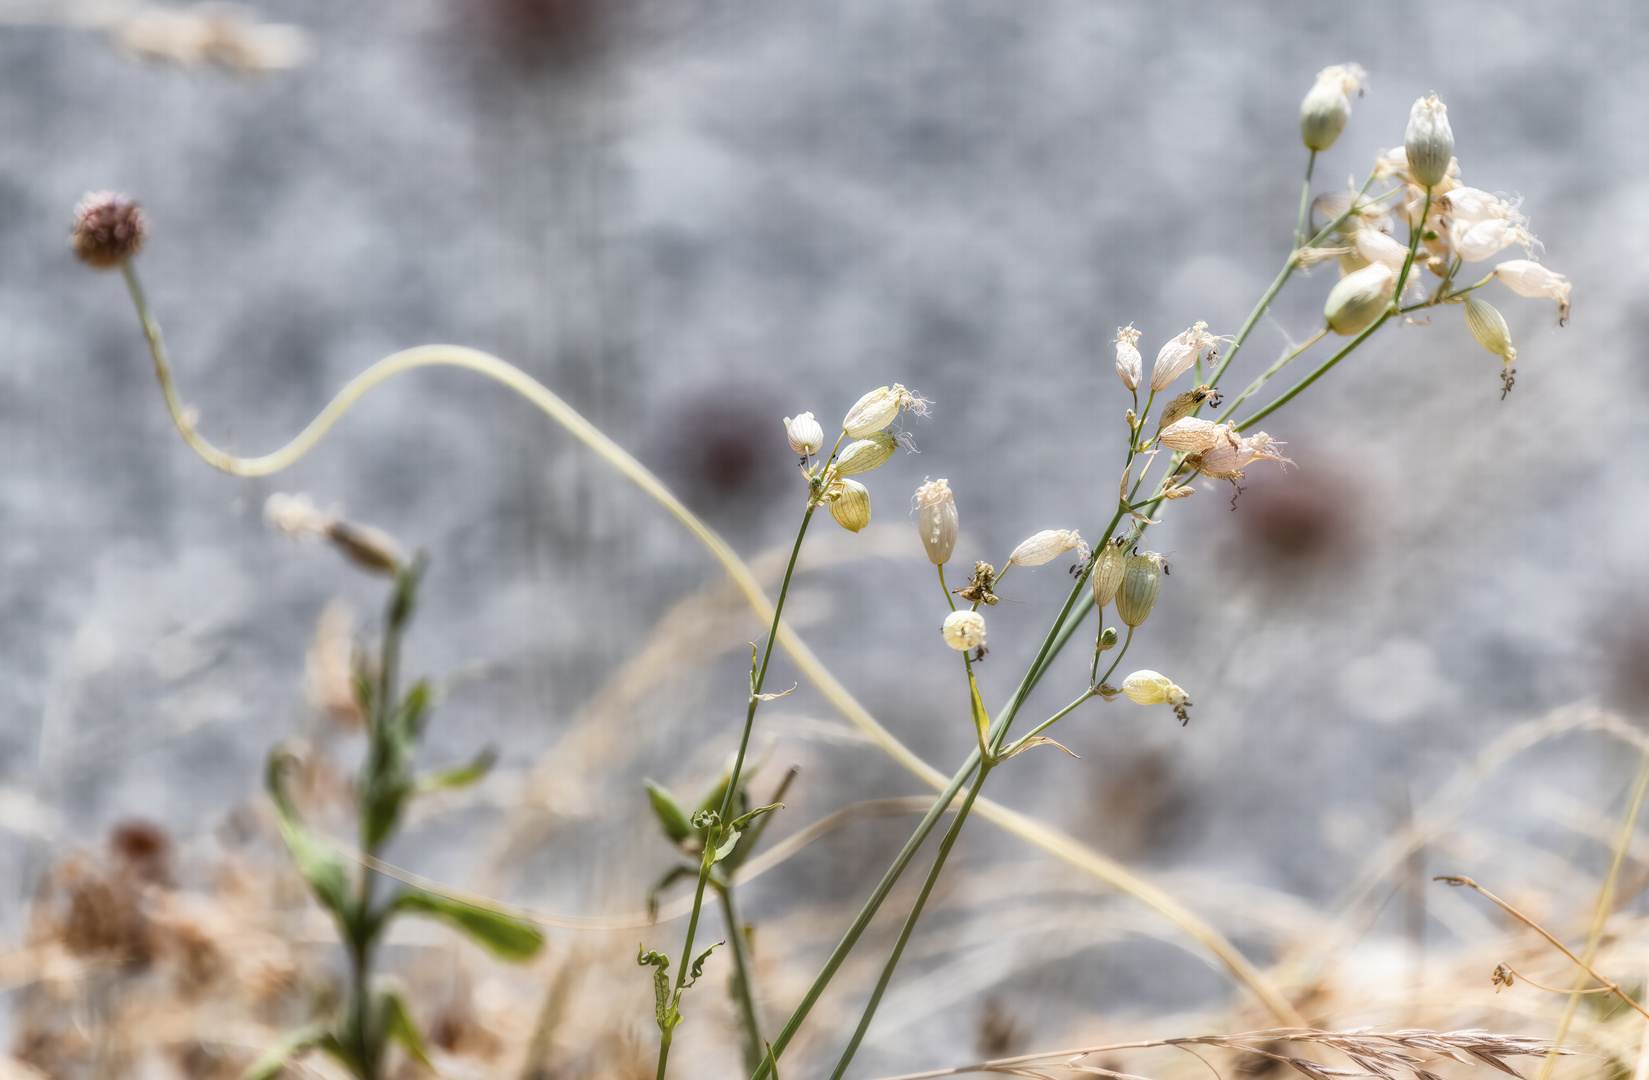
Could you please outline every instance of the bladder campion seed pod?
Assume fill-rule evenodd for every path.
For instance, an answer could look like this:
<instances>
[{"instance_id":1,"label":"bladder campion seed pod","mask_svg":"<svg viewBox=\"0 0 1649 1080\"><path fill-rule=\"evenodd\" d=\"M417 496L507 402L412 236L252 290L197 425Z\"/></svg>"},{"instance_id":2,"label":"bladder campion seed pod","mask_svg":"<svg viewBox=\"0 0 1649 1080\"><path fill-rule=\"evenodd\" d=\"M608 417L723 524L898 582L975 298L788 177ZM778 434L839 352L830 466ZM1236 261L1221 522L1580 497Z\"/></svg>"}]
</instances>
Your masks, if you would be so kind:
<instances>
[{"instance_id":1,"label":"bladder campion seed pod","mask_svg":"<svg viewBox=\"0 0 1649 1080\"><path fill-rule=\"evenodd\" d=\"M850 444L842 451L835 464L834 471L837 476L848 476L873 470L886 462L892 455L897 445L893 437L885 431L875 431L865 438Z\"/></svg>"},{"instance_id":2,"label":"bladder campion seed pod","mask_svg":"<svg viewBox=\"0 0 1649 1080\"><path fill-rule=\"evenodd\" d=\"M1116 609L1121 620L1130 627L1137 627L1147 619L1159 598L1162 581L1162 557L1153 553L1133 555L1127 559L1124 576L1115 596Z\"/></svg>"},{"instance_id":3,"label":"bladder campion seed pod","mask_svg":"<svg viewBox=\"0 0 1649 1080\"><path fill-rule=\"evenodd\" d=\"M1455 143L1445 105L1433 94L1417 100L1412 108L1405 136L1405 149L1410 176L1417 185L1428 188L1437 186L1447 176Z\"/></svg>"},{"instance_id":4,"label":"bladder campion seed pod","mask_svg":"<svg viewBox=\"0 0 1649 1080\"><path fill-rule=\"evenodd\" d=\"M800 455L807 456L817 453L821 448L824 435L822 427L811 412L804 412L794 418L786 417L784 420L788 442L793 451Z\"/></svg>"},{"instance_id":5,"label":"bladder campion seed pod","mask_svg":"<svg viewBox=\"0 0 1649 1080\"><path fill-rule=\"evenodd\" d=\"M1566 322L1569 314L1571 284L1566 277L1532 261L1519 259L1502 262L1495 267L1494 276L1520 295L1531 298L1555 298L1560 304L1560 325Z\"/></svg>"},{"instance_id":6,"label":"bladder campion seed pod","mask_svg":"<svg viewBox=\"0 0 1649 1080\"><path fill-rule=\"evenodd\" d=\"M1495 307L1469 294L1465 302L1465 321L1477 341L1490 351L1501 356L1505 364L1515 363L1517 350L1511 344L1509 329L1503 316Z\"/></svg>"},{"instance_id":7,"label":"bladder campion seed pod","mask_svg":"<svg viewBox=\"0 0 1649 1080\"><path fill-rule=\"evenodd\" d=\"M951 559L959 529L958 512L947 480L943 478L923 484L914 494L918 509L918 526L921 539L930 561L936 565L943 565Z\"/></svg>"},{"instance_id":8,"label":"bladder campion seed pod","mask_svg":"<svg viewBox=\"0 0 1649 1080\"><path fill-rule=\"evenodd\" d=\"M1318 73L1315 84L1301 102L1301 138L1308 149L1321 152L1330 148L1342 132L1348 120L1351 107L1349 94L1361 91L1361 80L1366 77L1362 68L1355 63L1328 67Z\"/></svg>"},{"instance_id":9,"label":"bladder campion seed pod","mask_svg":"<svg viewBox=\"0 0 1649 1080\"><path fill-rule=\"evenodd\" d=\"M1133 391L1138 389L1142 373L1142 358L1136 346L1142 333L1131 326L1117 330L1116 345L1116 372L1127 389Z\"/></svg>"},{"instance_id":10,"label":"bladder campion seed pod","mask_svg":"<svg viewBox=\"0 0 1649 1080\"><path fill-rule=\"evenodd\" d=\"M1188 453L1195 453L1211 448L1223 435L1232 431L1232 425L1218 423L1202 418L1186 416L1163 428L1158 437L1158 441L1169 448Z\"/></svg>"},{"instance_id":11,"label":"bladder campion seed pod","mask_svg":"<svg viewBox=\"0 0 1649 1080\"><path fill-rule=\"evenodd\" d=\"M850 479L843 478L832 482L827 498L831 515L842 527L856 533L868 525L871 519L871 510L868 492L864 485Z\"/></svg>"},{"instance_id":12,"label":"bladder campion seed pod","mask_svg":"<svg viewBox=\"0 0 1649 1080\"><path fill-rule=\"evenodd\" d=\"M850 409L843 421L842 427L848 437L858 439L885 428L893 421L901 409L909 410L920 416L926 414L927 401L908 391L902 384L895 384L891 387L881 387L866 394Z\"/></svg>"},{"instance_id":13,"label":"bladder campion seed pod","mask_svg":"<svg viewBox=\"0 0 1649 1080\"><path fill-rule=\"evenodd\" d=\"M1343 277L1331 290L1325 302L1324 314L1329 327L1338 334L1348 337L1362 332L1385 312L1390 305L1397 275L1390 266L1380 263L1372 263Z\"/></svg>"},{"instance_id":14,"label":"bladder campion seed pod","mask_svg":"<svg viewBox=\"0 0 1649 1080\"><path fill-rule=\"evenodd\" d=\"M1032 566L1045 564L1065 552L1078 547L1081 543L1079 532L1072 530L1044 530L1028 538L1019 545L1010 556L1010 563L1025 566Z\"/></svg>"},{"instance_id":15,"label":"bladder campion seed pod","mask_svg":"<svg viewBox=\"0 0 1649 1080\"><path fill-rule=\"evenodd\" d=\"M1143 669L1130 674L1123 682L1122 691L1131 700L1139 704L1158 704L1189 705L1186 692L1165 676L1153 670Z\"/></svg>"},{"instance_id":16,"label":"bladder campion seed pod","mask_svg":"<svg viewBox=\"0 0 1649 1080\"><path fill-rule=\"evenodd\" d=\"M105 269L122 265L141 250L146 236L146 218L140 206L124 194L106 191L87 193L75 207L75 220L69 241L77 257L94 268Z\"/></svg>"},{"instance_id":17,"label":"bladder campion seed pod","mask_svg":"<svg viewBox=\"0 0 1649 1080\"><path fill-rule=\"evenodd\" d=\"M967 651L984 645L986 638L985 620L981 614L971 610L960 610L952 613L944 619L942 632L946 645L958 651Z\"/></svg>"},{"instance_id":18,"label":"bladder campion seed pod","mask_svg":"<svg viewBox=\"0 0 1649 1080\"><path fill-rule=\"evenodd\" d=\"M1182 373L1193 366L1203 351L1216 345L1218 340L1206 332L1207 323L1199 321L1163 346L1158 355L1154 364L1150 386L1155 393L1164 390Z\"/></svg>"},{"instance_id":19,"label":"bladder campion seed pod","mask_svg":"<svg viewBox=\"0 0 1649 1080\"><path fill-rule=\"evenodd\" d=\"M1102 608L1111 602L1122 582L1126 570L1127 558L1125 552L1126 542L1120 537L1103 544L1097 557L1091 579L1096 607Z\"/></svg>"}]
</instances>

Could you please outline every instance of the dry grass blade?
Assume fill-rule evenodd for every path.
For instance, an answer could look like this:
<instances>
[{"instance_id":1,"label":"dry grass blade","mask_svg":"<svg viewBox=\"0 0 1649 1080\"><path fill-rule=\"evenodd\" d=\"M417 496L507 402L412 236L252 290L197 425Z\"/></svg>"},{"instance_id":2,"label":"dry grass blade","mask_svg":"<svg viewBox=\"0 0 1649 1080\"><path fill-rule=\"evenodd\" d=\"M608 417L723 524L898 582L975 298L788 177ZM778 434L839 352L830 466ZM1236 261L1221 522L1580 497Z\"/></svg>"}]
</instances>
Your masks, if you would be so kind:
<instances>
[{"instance_id":1,"label":"dry grass blade","mask_svg":"<svg viewBox=\"0 0 1649 1080\"><path fill-rule=\"evenodd\" d=\"M1060 1072L1110 1077L1114 1080L1141 1080L1145 1078L1082 1062L1084 1058L1130 1050L1164 1048L1215 1047L1264 1058L1285 1065L1314 1080L1365 1077L1393 1080L1405 1075L1421 1080L1441 1080L1424 1066L1431 1059L1446 1058L1470 1065L1485 1066L1513 1076L1519 1075L1504 1058L1545 1055L1553 1050L1548 1041L1476 1030L1441 1032L1422 1029L1402 1029L1388 1032L1279 1029L1224 1035L1199 1036L1123 1043L1029 1054L953 1068L890 1077L885 1080L923 1080L978 1072L1059 1079ZM1357 1067L1339 1068L1277 1051L1278 1044L1316 1046L1340 1052Z\"/></svg>"}]
</instances>

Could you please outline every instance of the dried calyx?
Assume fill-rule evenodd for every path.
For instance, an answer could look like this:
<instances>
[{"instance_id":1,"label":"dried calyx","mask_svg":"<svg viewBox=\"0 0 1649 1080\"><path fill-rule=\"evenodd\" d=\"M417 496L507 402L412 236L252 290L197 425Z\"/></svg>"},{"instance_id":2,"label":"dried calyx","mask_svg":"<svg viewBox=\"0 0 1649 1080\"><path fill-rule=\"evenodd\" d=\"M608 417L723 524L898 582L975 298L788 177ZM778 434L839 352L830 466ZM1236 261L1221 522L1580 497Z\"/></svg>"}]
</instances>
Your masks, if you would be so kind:
<instances>
[{"instance_id":1,"label":"dried calyx","mask_svg":"<svg viewBox=\"0 0 1649 1080\"><path fill-rule=\"evenodd\" d=\"M147 225L143 209L126 195L108 191L87 193L75 207L75 220L69 241L77 257L94 268L105 269L122 265L142 249L146 237Z\"/></svg>"}]
</instances>

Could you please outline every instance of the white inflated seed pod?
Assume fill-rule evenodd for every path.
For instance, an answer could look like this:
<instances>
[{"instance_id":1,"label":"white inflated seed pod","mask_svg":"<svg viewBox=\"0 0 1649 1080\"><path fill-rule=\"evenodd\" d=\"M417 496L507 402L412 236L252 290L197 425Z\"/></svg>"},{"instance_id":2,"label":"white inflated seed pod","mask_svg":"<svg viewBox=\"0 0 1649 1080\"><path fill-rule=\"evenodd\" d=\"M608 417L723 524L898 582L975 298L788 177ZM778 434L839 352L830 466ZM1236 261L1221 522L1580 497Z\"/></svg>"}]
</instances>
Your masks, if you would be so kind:
<instances>
[{"instance_id":1,"label":"white inflated seed pod","mask_svg":"<svg viewBox=\"0 0 1649 1080\"><path fill-rule=\"evenodd\" d=\"M786 429L787 439L792 450L800 455L807 456L817 453L821 450L824 435L822 427L811 412L804 412L794 418L786 417L784 421Z\"/></svg>"},{"instance_id":2,"label":"white inflated seed pod","mask_svg":"<svg viewBox=\"0 0 1649 1080\"><path fill-rule=\"evenodd\" d=\"M867 489L855 480L837 479L831 486L828 498L828 505L832 516L842 527L856 533L868 525L871 519L871 507Z\"/></svg>"},{"instance_id":3,"label":"white inflated seed pod","mask_svg":"<svg viewBox=\"0 0 1649 1080\"><path fill-rule=\"evenodd\" d=\"M1127 559L1123 579L1115 595L1116 610L1120 619L1129 627L1137 627L1147 619L1159 598L1162 581L1162 557L1153 553L1133 555Z\"/></svg>"},{"instance_id":4,"label":"white inflated seed pod","mask_svg":"<svg viewBox=\"0 0 1649 1080\"><path fill-rule=\"evenodd\" d=\"M1455 144L1445 105L1434 94L1417 100L1412 108L1405 136L1405 149L1410 177L1420 187L1437 187L1447 176Z\"/></svg>"},{"instance_id":5,"label":"white inflated seed pod","mask_svg":"<svg viewBox=\"0 0 1649 1080\"><path fill-rule=\"evenodd\" d=\"M951 559L959 529L959 519L953 496L947 480L943 478L923 484L915 493L918 515L919 534L930 561L936 565L943 565Z\"/></svg>"},{"instance_id":6,"label":"white inflated seed pod","mask_svg":"<svg viewBox=\"0 0 1649 1080\"><path fill-rule=\"evenodd\" d=\"M842 450L833 467L836 476L848 476L873 470L886 462L892 455L897 445L893 437L885 431L875 431L866 438L855 441Z\"/></svg>"}]
</instances>

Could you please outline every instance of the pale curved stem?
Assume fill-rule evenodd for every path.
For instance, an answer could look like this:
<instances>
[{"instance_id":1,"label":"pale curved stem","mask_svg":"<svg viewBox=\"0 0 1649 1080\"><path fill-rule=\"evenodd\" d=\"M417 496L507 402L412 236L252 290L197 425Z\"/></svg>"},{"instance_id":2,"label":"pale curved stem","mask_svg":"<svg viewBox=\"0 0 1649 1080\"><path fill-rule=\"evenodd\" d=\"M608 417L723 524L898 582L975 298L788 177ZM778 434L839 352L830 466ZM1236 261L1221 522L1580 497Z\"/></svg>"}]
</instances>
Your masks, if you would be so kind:
<instances>
[{"instance_id":1,"label":"pale curved stem","mask_svg":"<svg viewBox=\"0 0 1649 1080\"><path fill-rule=\"evenodd\" d=\"M398 352L376 362L347 383L304 430L283 447L259 457L239 457L223 451L201 436L176 395L158 326L150 314L134 269L127 263L124 272L146 336L170 414L187 444L208 464L232 475L252 477L271 475L295 463L318 444L352 406L376 386L397 375L420 368L442 366L467 369L505 385L531 402L662 506L718 561L761 622L773 620L774 608L749 567L715 531L691 512L652 472L547 387L513 365L480 350L454 345L426 345ZM975 811L1021 839L1150 907L1210 953L1284 1024L1303 1025L1303 1019L1275 987L1217 930L1164 891L1067 834L981 796ZM867 711L783 621L778 622L777 641L808 680L843 715L894 761L936 790L943 791L951 780L900 742Z\"/></svg>"}]
</instances>

